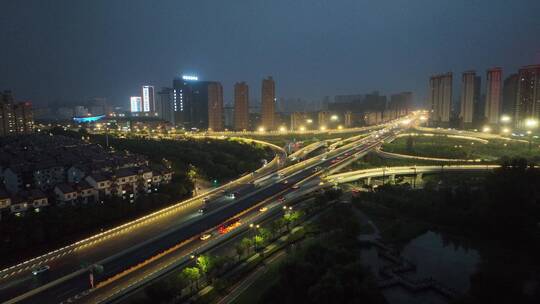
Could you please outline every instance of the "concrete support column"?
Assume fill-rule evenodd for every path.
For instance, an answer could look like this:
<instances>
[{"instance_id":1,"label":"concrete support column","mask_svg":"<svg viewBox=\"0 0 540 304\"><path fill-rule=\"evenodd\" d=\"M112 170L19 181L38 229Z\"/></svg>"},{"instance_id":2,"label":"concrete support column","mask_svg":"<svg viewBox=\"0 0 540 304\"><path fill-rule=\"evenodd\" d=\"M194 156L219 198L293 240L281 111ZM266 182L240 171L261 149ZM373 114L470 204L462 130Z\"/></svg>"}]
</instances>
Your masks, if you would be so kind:
<instances>
[{"instance_id":1,"label":"concrete support column","mask_svg":"<svg viewBox=\"0 0 540 304\"><path fill-rule=\"evenodd\" d=\"M368 186L372 185L371 184L371 177L369 177L365 179L365 184Z\"/></svg>"}]
</instances>

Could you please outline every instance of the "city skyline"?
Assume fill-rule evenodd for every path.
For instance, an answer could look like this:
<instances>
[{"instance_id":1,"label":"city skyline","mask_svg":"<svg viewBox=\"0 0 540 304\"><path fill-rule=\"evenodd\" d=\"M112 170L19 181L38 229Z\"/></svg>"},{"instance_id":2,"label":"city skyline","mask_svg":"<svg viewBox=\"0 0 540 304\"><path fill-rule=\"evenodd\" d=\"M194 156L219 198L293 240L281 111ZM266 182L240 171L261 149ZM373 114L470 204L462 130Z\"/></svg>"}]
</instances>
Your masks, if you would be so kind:
<instances>
[{"instance_id":1,"label":"city skyline","mask_svg":"<svg viewBox=\"0 0 540 304\"><path fill-rule=\"evenodd\" d=\"M341 1L334 3L301 1L291 5L284 1L216 4L211 6L208 2L195 3L193 9L201 13L194 17L182 10L182 4L167 1L151 7L147 1L133 1L130 7L101 1L84 4L61 1L43 7L38 1L22 7L15 4L4 4L8 13L1 22L0 33L10 41L0 52L2 58L11 58L3 63L0 82L4 88L14 90L22 99L30 100L37 106L56 101L71 103L97 96L105 97L114 105L125 105L144 83L158 88L169 85L169 80L184 71L196 74L202 78L219 80L224 88L224 100L226 104L233 100L233 84L241 79L252 85L252 92L260 91L259 79L272 74L280 83L277 97L321 100L326 96L366 92L377 89L384 93L412 90L420 102L427 100L426 75L452 70L456 73L472 69L479 71L492 66L500 66L505 71L516 71L522 66L539 62L540 43L532 38L540 34L540 28L533 12L540 8L536 0L523 3L490 2L489 6L470 2L434 3L410 2L407 7L398 7L391 3L378 4ZM156 23L133 23L128 12L142 14L141 18L155 19ZM39 30L26 26L17 26L22 17L40 24ZM62 24L77 22L77 30L59 30ZM190 30L170 36L173 24ZM240 15L253 26L241 27L236 21ZM314 29L308 31L312 19L321 20ZM211 48L208 41L218 42L225 48ZM152 43L140 43L140 36L148 37ZM214 21L206 30L198 24ZM445 29L438 25L455 24ZM272 22L283 13L279 23ZM400 27L405 21L409 26Z\"/></svg>"}]
</instances>

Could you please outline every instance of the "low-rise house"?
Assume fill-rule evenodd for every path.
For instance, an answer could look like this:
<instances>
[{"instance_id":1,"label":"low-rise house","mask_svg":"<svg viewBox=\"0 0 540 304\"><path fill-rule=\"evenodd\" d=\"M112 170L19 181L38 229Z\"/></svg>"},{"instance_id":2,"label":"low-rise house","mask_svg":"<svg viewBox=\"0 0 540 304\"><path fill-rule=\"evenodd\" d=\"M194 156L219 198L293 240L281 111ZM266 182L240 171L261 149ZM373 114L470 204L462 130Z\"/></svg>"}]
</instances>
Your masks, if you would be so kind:
<instances>
[{"instance_id":1,"label":"low-rise house","mask_svg":"<svg viewBox=\"0 0 540 304\"><path fill-rule=\"evenodd\" d=\"M60 164L55 162L49 162L45 163L40 163L32 170L33 178L35 184L37 188L44 191L52 188L57 184L65 182L65 171L64 167Z\"/></svg>"},{"instance_id":2,"label":"low-rise house","mask_svg":"<svg viewBox=\"0 0 540 304\"><path fill-rule=\"evenodd\" d=\"M98 192L98 190L96 189L86 181L81 181L80 183L74 186L74 187L77 191L78 202L81 203L87 204L88 203L93 203L97 202L99 197Z\"/></svg>"},{"instance_id":3,"label":"low-rise house","mask_svg":"<svg viewBox=\"0 0 540 304\"><path fill-rule=\"evenodd\" d=\"M68 203L75 204L77 200L77 191L71 187L69 184L63 183L56 186L55 185L54 192L58 203L63 204Z\"/></svg>"},{"instance_id":4,"label":"low-rise house","mask_svg":"<svg viewBox=\"0 0 540 304\"><path fill-rule=\"evenodd\" d=\"M23 166L13 166L5 169L4 174L4 180L5 186L8 192L12 194L15 194L22 190L31 189L33 185L33 179L32 172Z\"/></svg>"},{"instance_id":5,"label":"low-rise house","mask_svg":"<svg viewBox=\"0 0 540 304\"><path fill-rule=\"evenodd\" d=\"M28 201L24 197L17 195L12 198L10 208L11 213L18 215L25 212L28 208Z\"/></svg>"},{"instance_id":6,"label":"low-rise house","mask_svg":"<svg viewBox=\"0 0 540 304\"><path fill-rule=\"evenodd\" d=\"M75 165L70 167L67 171L67 179L68 183L78 183L82 181L85 178L86 174L86 170L80 166Z\"/></svg>"},{"instance_id":7,"label":"low-rise house","mask_svg":"<svg viewBox=\"0 0 540 304\"><path fill-rule=\"evenodd\" d=\"M139 191L143 191L149 193L152 191L153 181L153 171L149 168L145 166L141 167L138 171L139 179Z\"/></svg>"},{"instance_id":8,"label":"low-rise house","mask_svg":"<svg viewBox=\"0 0 540 304\"><path fill-rule=\"evenodd\" d=\"M117 171L113 175L113 193L123 198L134 197L137 191L138 174L134 169L128 168L124 168Z\"/></svg>"},{"instance_id":9,"label":"low-rise house","mask_svg":"<svg viewBox=\"0 0 540 304\"><path fill-rule=\"evenodd\" d=\"M36 212L39 212L41 208L45 207L49 205L48 198L42 191L37 189L34 189L29 191L26 195L27 195L27 201L29 205L29 207L33 207Z\"/></svg>"},{"instance_id":10,"label":"low-rise house","mask_svg":"<svg viewBox=\"0 0 540 304\"><path fill-rule=\"evenodd\" d=\"M107 196L111 195L112 191L112 184L113 184L111 179L101 174L91 174L85 178L85 181L94 188L98 191L98 200L104 198L102 197Z\"/></svg>"},{"instance_id":11,"label":"low-rise house","mask_svg":"<svg viewBox=\"0 0 540 304\"><path fill-rule=\"evenodd\" d=\"M1 219L3 214L8 212L10 208L11 204L11 199L7 192L2 189L0 189L0 219Z\"/></svg>"}]
</instances>

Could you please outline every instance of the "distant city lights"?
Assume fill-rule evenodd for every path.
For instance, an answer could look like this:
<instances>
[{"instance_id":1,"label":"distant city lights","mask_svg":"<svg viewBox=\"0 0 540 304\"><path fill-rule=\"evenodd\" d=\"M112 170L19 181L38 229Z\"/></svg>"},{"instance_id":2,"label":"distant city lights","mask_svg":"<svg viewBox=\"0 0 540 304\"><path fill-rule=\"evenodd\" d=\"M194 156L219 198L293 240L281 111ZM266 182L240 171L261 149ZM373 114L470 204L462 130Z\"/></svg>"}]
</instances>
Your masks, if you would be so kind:
<instances>
[{"instance_id":1,"label":"distant city lights","mask_svg":"<svg viewBox=\"0 0 540 304\"><path fill-rule=\"evenodd\" d=\"M184 80L193 81L198 81L198 77L197 76L189 75L182 75L182 79Z\"/></svg>"}]
</instances>

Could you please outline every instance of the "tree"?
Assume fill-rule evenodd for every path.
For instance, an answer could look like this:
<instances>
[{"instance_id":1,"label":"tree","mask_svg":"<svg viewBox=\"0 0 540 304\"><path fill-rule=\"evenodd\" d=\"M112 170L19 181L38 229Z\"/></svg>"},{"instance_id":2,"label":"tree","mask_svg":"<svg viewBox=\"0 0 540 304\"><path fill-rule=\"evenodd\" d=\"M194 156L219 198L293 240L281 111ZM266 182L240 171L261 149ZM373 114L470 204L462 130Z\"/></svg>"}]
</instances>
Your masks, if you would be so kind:
<instances>
[{"instance_id":1,"label":"tree","mask_svg":"<svg viewBox=\"0 0 540 304\"><path fill-rule=\"evenodd\" d=\"M269 229L263 228L259 228L258 233L259 237L260 235L261 237L265 243L269 241L271 239L272 235Z\"/></svg>"},{"instance_id":2,"label":"tree","mask_svg":"<svg viewBox=\"0 0 540 304\"><path fill-rule=\"evenodd\" d=\"M190 283L191 291L193 288L193 283L197 284L196 285L196 288L198 288L198 281L200 278L200 273L199 268L195 267L187 267L182 270L182 274Z\"/></svg>"},{"instance_id":3,"label":"tree","mask_svg":"<svg viewBox=\"0 0 540 304\"><path fill-rule=\"evenodd\" d=\"M253 241L249 238L244 238L240 243L240 245L244 248L244 252L248 252L249 254L250 249L253 245Z\"/></svg>"},{"instance_id":4,"label":"tree","mask_svg":"<svg viewBox=\"0 0 540 304\"><path fill-rule=\"evenodd\" d=\"M291 225L292 225L301 217L302 213L299 211L294 211L285 213L283 218L285 221L287 231L289 230Z\"/></svg>"},{"instance_id":5,"label":"tree","mask_svg":"<svg viewBox=\"0 0 540 304\"><path fill-rule=\"evenodd\" d=\"M245 248L242 244L243 243L237 243L235 247L236 252L239 260L242 258L246 251Z\"/></svg>"},{"instance_id":6,"label":"tree","mask_svg":"<svg viewBox=\"0 0 540 304\"><path fill-rule=\"evenodd\" d=\"M274 238L278 235L279 235L283 226L283 219L279 218L271 223L270 228L271 237Z\"/></svg>"},{"instance_id":7,"label":"tree","mask_svg":"<svg viewBox=\"0 0 540 304\"><path fill-rule=\"evenodd\" d=\"M255 251L258 251L258 249L262 248L263 245L265 240L264 239L262 236L258 235L257 234L254 238L253 244L254 244Z\"/></svg>"},{"instance_id":8,"label":"tree","mask_svg":"<svg viewBox=\"0 0 540 304\"><path fill-rule=\"evenodd\" d=\"M207 276L208 272L211 270L213 262L210 256L208 255L200 255L197 259L196 263L198 268L203 275Z\"/></svg>"}]
</instances>

